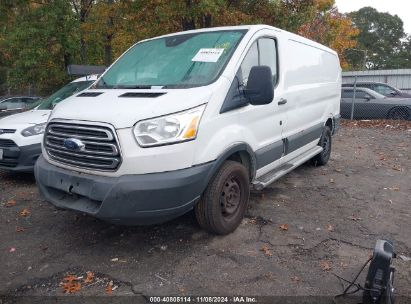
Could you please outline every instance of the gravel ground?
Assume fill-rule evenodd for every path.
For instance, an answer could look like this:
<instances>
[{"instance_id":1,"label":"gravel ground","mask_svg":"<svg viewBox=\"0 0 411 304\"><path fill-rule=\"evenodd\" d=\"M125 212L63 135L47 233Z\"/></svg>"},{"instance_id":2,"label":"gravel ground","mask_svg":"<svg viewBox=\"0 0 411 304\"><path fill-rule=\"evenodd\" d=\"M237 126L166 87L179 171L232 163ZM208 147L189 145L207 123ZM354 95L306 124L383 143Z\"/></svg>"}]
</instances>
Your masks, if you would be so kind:
<instances>
[{"instance_id":1,"label":"gravel ground","mask_svg":"<svg viewBox=\"0 0 411 304\"><path fill-rule=\"evenodd\" d=\"M289 296L290 301L317 296L328 296L324 303L330 303L330 297L342 292L342 282L333 274L352 279L372 252L376 240L382 238L393 240L397 253L411 257L411 123L399 128L384 122L374 127L368 124L346 123L334 138L332 158L327 166L318 168L305 164L262 191L253 193L246 218L235 232L225 237L208 235L199 228L192 213L163 225L144 227L128 227L114 226L87 216L67 211L59 211L40 198L32 175L14 174L0 171L0 266L0 292L3 296L3 302L34 302L35 296L53 296L68 295L58 302L83 296L98 296L98 302L131 299L145 299L140 295L207 295ZM411 297L411 261L396 259L396 290L399 295ZM410 298L398 302L410 303ZM39 303L44 303L44 298L39 297ZM24 297L7 298L11 295ZM362 274L360 283L365 282ZM114 297L127 295L135 297Z\"/></svg>"}]
</instances>

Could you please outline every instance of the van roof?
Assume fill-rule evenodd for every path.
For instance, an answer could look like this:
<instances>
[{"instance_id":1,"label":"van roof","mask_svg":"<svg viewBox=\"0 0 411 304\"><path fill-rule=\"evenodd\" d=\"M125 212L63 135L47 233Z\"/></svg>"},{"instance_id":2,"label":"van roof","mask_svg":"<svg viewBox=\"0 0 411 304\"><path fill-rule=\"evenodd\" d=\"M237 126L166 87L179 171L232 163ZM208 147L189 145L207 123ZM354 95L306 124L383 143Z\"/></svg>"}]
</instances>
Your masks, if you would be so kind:
<instances>
[{"instance_id":1,"label":"van roof","mask_svg":"<svg viewBox=\"0 0 411 304\"><path fill-rule=\"evenodd\" d=\"M254 25L250 25L228 26L218 27L204 28L191 30L172 33L151 38L147 39L141 41L143 41L176 35L193 33L204 32L208 32L226 30L245 30L249 31L251 35L261 30L266 29L273 30L277 32L280 32L286 35L291 39L299 42L307 44L332 53L336 55L338 54L335 51L328 47L314 41L293 33L274 27L269 25L262 24L258 24Z\"/></svg>"}]
</instances>

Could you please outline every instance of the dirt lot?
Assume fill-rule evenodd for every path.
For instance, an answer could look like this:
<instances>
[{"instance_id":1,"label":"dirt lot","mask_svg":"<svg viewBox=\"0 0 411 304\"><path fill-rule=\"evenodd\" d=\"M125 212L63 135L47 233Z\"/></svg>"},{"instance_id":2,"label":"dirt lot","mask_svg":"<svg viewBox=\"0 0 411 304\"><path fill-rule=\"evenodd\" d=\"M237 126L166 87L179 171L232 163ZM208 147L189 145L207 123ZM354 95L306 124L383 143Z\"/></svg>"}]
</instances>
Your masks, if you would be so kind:
<instances>
[{"instance_id":1,"label":"dirt lot","mask_svg":"<svg viewBox=\"0 0 411 304\"><path fill-rule=\"evenodd\" d=\"M384 238L394 241L396 252L411 257L411 123L401 128L390 128L385 122L371 128L366 124L346 124L334 139L333 154L328 166L317 168L306 164L261 192L253 193L247 217L235 233L224 237L211 236L199 229L191 213L170 223L148 227L125 227L113 226L87 216L67 211L58 211L39 197L33 176L0 172L0 266L0 295L62 295L64 286L76 295L102 296L99 301L107 300L114 301L116 295L258 295L293 296L287 299L295 300L297 296L332 296L341 292L342 284L332 273L351 279L370 255L377 239ZM411 261L396 259L396 289L398 294L411 297ZM95 276L85 283L87 271L92 272ZM76 277L63 282L70 273Z\"/></svg>"}]
</instances>

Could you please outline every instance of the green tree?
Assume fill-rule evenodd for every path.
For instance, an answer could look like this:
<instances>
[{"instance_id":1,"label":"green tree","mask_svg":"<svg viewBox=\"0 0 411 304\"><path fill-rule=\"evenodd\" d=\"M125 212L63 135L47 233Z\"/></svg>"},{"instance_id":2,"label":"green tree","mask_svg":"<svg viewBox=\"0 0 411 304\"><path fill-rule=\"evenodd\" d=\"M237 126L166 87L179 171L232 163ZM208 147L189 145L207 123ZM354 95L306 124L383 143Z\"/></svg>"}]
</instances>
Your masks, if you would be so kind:
<instances>
[{"instance_id":1,"label":"green tree","mask_svg":"<svg viewBox=\"0 0 411 304\"><path fill-rule=\"evenodd\" d=\"M19 10L15 17L14 25L7 34L6 46L12 63L9 69L8 81L11 86L17 87L33 85L39 88L42 92L47 93L69 80L66 71L67 65L78 60L77 56L78 52L76 46L78 28L73 16L70 4L64 0L48 0L46 1L27 1Z\"/></svg>"},{"instance_id":2,"label":"green tree","mask_svg":"<svg viewBox=\"0 0 411 304\"><path fill-rule=\"evenodd\" d=\"M367 65L370 69L380 69L399 68L403 65L399 59L403 46L401 40L405 38L403 26L403 21L396 15L392 15L388 13L382 13L371 7L365 7L357 11L349 14L352 19L355 26L359 29L358 42L358 48L366 51L367 57L366 59ZM348 52L347 56L353 64L357 64L363 55L358 52Z\"/></svg>"}]
</instances>

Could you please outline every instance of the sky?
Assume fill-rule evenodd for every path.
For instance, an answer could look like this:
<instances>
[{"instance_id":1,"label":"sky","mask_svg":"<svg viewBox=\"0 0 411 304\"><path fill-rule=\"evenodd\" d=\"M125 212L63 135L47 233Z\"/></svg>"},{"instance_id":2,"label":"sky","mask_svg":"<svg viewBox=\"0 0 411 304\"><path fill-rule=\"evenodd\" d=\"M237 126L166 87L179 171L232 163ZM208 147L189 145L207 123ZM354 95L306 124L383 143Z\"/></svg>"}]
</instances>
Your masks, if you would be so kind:
<instances>
[{"instance_id":1,"label":"sky","mask_svg":"<svg viewBox=\"0 0 411 304\"><path fill-rule=\"evenodd\" d=\"M380 12L387 12L393 15L397 15L401 18L404 23L404 29L406 33L411 34L411 0L336 0L336 4L340 12L344 13L348 12L355 11L365 6L370 6L376 8Z\"/></svg>"}]
</instances>

